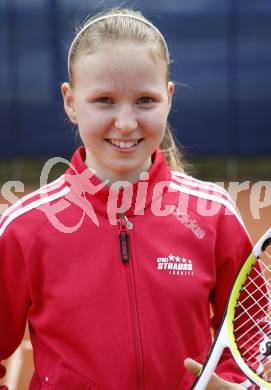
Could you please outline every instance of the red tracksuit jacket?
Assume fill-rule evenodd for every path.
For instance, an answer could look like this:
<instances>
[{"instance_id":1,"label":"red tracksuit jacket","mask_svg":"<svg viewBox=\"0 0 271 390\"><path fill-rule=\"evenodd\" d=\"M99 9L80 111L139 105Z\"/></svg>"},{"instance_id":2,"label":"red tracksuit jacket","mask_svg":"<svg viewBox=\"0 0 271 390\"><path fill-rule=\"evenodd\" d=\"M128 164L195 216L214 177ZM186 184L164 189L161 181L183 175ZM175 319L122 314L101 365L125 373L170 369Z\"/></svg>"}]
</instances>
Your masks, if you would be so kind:
<instances>
[{"instance_id":1,"label":"red tracksuit jacket","mask_svg":"<svg viewBox=\"0 0 271 390\"><path fill-rule=\"evenodd\" d=\"M219 187L170 170L158 149L153 156L153 164L149 172L142 176L140 182L119 189L110 187L99 181L84 164L85 151L83 147L76 151L71 161L72 165L61 178L24 198L11 207L2 217L0 228L0 361L8 358L20 344L28 318L34 356L35 370L30 386L31 390L43 389L58 390L137 390L189 389L195 378L184 370L183 361L188 356L203 362L211 343L210 327L218 328L232 281L251 250L251 244L238 213L225 191ZM238 383L248 383L226 350L216 372L226 379ZM209 304L212 303L214 315L210 320Z\"/></svg>"}]
</instances>

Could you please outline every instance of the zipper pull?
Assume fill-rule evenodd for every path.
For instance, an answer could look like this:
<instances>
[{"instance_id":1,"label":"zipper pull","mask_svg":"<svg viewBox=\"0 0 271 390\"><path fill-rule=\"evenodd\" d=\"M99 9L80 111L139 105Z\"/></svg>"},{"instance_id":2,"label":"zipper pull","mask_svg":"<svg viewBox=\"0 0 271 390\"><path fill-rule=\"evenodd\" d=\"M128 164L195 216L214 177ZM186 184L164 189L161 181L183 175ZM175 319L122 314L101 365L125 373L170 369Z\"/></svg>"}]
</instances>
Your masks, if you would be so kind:
<instances>
[{"instance_id":1,"label":"zipper pull","mask_svg":"<svg viewBox=\"0 0 271 390\"><path fill-rule=\"evenodd\" d=\"M129 230L133 229L133 225L124 214L120 214L120 218L118 221L120 229L119 232L120 251L120 255L121 261L125 264L129 263L130 257L129 236Z\"/></svg>"}]
</instances>

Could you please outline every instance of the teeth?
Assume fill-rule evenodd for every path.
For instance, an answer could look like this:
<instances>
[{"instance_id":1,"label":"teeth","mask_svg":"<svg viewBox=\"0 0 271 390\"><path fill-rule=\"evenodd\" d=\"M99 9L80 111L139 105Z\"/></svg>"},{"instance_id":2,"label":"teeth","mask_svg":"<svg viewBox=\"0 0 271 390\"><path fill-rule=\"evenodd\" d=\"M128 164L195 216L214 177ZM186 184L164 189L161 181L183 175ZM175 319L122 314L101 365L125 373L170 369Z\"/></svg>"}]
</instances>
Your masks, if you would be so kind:
<instances>
[{"instance_id":1,"label":"teeth","mask_svg":"<svg viewBox=\"0 0 271 390\"><path fill-rule=\"evenodd\" d=\"M111 144L112 144L122 149L128 149L138 144L139 140L125 142L123 141L113 140L109 140Z\"/></svg>"}]
</instances>

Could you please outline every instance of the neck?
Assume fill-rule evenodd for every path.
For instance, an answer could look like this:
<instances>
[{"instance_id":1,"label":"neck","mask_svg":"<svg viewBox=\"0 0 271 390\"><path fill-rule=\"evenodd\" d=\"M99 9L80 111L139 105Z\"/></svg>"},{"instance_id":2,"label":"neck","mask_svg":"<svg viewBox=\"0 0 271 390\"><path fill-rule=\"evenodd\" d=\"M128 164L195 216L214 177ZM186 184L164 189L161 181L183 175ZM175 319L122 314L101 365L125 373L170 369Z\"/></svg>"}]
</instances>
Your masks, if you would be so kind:
<instances>
[{"instance_id":1,"label":"neck","mask_svg":"<svg viewBox=\"0 0 271 390\"><path fill-rule=\"evenodd\" d=\"M138 182L142 173L149 171L152 164L151 157L141 166L136 169L132 171L115 171L97 166L95 160L91 154L86 150L86 154L85 165L90 169L95 170L95 175L101 182L107 181L107 187L114 183L120 181L126 181L132 184Z\"/></svg>"}]
</instances>

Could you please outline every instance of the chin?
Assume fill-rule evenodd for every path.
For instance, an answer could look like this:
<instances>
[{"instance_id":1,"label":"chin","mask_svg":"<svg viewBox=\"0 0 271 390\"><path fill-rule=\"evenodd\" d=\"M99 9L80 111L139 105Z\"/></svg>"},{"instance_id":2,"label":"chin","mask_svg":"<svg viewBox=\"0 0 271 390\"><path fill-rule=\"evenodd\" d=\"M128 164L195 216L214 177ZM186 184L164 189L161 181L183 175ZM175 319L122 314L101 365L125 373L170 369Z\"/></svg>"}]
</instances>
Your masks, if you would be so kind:
<instances>
[{"instance_id":1,"label":"chin","mask_svg":"<svg viewBox=\"0 0 271 390\"><path fill-rule=\"evenodd\" d=\"M109 166L111 170L117 173L132 173L133 171L137 171L140 167L144 165L144 163L143 162L135 164L134 162L129 164L129 162L127 161L122 162L118 161L120 162L110 164Z\"/></svg>"},{"instance_id":2,"label":"chin","mask_svg":"<svg viewBox=\"0 0 271 390\"><path fill-rule=\"evenodd\" d=\"M119 169L114 169L113 172L115 175L126 176L131 176L135 174L139 169L140 168L129 169L121 168L117 168Z\"/></svg>"}]
</instances>

